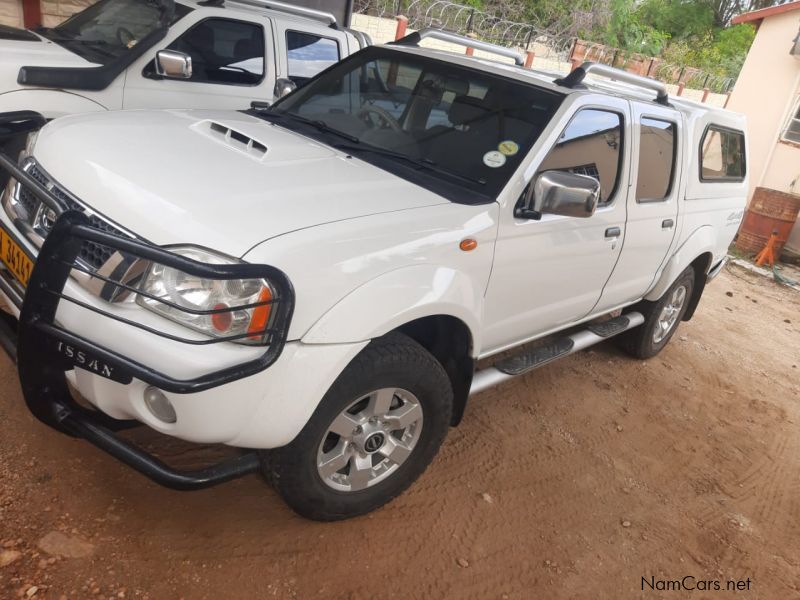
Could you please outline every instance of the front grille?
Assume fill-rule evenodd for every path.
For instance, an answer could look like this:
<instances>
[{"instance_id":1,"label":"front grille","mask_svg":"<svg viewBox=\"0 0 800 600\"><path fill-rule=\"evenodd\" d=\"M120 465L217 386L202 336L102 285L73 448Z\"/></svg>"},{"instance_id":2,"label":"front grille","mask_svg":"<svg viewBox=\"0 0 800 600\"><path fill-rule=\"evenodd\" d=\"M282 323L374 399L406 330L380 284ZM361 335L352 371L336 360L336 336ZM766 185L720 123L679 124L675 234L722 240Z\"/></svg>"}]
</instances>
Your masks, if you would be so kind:
<instances>
[{"instance_id":1,"label":"front grille","mask_svg":"<svg viewBox=\"0 0 800 600\"><path fill-rule=\"evenodd\" d=\"M25 170L29 175L48 189L69 208L88 214L91 226L111 234L126 236L127 235L97 215L75 200L72 196L53 182L35 162L31 161L25 166ZM53 224L37 217L41 207L41 202L28 190L18 184L14 199L23 208L24 214L17 215L44 238ZM79 257L86 266L95 271L100 269L108 260L115 251L110 248L84 239L81 246Z\"/></svg>"}]
</instances>

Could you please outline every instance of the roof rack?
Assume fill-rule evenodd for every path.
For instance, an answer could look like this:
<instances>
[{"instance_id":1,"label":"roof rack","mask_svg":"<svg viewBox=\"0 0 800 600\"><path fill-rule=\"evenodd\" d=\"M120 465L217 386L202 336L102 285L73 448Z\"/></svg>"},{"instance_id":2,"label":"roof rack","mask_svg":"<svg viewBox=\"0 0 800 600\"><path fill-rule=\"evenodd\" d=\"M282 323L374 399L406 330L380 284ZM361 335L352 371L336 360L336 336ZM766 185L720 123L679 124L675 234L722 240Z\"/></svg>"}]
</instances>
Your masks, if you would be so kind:
<instances>
[{"instance_id":1,"label":"roof rack","mask_svg":"<svg viewBox=\"0 0 800 600\"><path fill-rule=\"evenodd\" d=\"M423 39L429 38L461 45L479 50L514 59L515 63L519 66L524 66L524 58L522 54L512 49L497 45L485 42L435 28L426 28L410 34L392 43L393 45L410 46L418 46Z\"/></svg>"},{"instance_id":2,"label":"roof rack","mask_svg":"<svg viewBox=\"0 0 800 600\"><path fill-rule=\"evenodd\" d=\"M274 0L227 0L230 2L278 11L319 21L333 28L338 28L337 20L335 16L331 13L301 6L294 5Z\"/></svg>"},{"instance_id":3,"label":"roof rack","mask_svg":"<svg viewBox=\"0 0 800 600\"><path fill-rule=\"evenodd\" d=\"M657 94L655 100L658 104L668 105L668 92L665 84L656 80L638 75L600 63L590 62L584 62L565 77L553 81L558 85L570 88L579 87L587 74L592 73L636 86L652 90Z\"/></svg>"}]
</instances>

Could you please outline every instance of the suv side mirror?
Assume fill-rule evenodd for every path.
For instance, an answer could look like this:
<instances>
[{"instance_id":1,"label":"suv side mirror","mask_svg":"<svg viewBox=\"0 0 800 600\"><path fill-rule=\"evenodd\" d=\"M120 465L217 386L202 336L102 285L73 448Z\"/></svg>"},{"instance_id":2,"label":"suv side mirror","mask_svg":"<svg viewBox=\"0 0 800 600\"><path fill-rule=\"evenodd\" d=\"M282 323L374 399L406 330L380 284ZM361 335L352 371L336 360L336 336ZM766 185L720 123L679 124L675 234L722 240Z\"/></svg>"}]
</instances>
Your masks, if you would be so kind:
<instances>
[{"instance_id":1,"label":"suv side mirror","mask_svg":"<svg viewBox=\"0 0 800 600\"><path fill-rule=\"evenodd\" d=\"M585 218L593 215L599 201L601 188L599 182L594 177L555 170L549 170L538 174L525 193L522 202L515 208L515 217L520 218L540 220L543 214L549 214Z\"/></svg>"},{"instance_id":2,"label":"suv side mirror","mask_svg":"<svg viewBox=\"0 0 800 600\"><path fill-rule=\"evenodd\" d=\"M297 85L291 79L285 78L277 78L274 88L274 97L277 99L281 98L287 95L297 89Z\"/></svg>"},{"instance_id":3,"label":"suv side mirror","mask_svg":"<svg viewBox=\"0 0 800 600\"><path fill-rule=\"evenodd\" d=\"M192 75L192 61L191 56L177 51L164 49L157 52L155 62L157 74L164 77L182 79L190 79Z\"/></svg>"}]
</instances>

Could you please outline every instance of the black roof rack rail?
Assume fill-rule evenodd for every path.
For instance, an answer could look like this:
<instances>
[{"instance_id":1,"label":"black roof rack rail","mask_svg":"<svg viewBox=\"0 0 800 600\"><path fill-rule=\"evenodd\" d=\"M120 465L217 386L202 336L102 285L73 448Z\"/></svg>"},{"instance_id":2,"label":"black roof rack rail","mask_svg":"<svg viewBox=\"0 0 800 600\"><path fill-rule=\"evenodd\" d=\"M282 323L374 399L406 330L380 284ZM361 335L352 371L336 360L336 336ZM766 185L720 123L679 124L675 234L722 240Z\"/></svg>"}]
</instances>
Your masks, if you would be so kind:
<instances>
[{"instance_id":1,"label":"black roof rack rail","mask_svg":"<svg viewBox=\"0 0 800 600\"><path fill-rule=\"evenodd\" d=\"M668 92L665 84L654 79L638 75L600 63L592 62L584 62L566 76L555 80L554 83L563 87L576 88L580 86L587 74L591 73L610 78L625 83L654 91L657 93L655 100L658 104L668 105Z\"/></svg>"}]
</instances>

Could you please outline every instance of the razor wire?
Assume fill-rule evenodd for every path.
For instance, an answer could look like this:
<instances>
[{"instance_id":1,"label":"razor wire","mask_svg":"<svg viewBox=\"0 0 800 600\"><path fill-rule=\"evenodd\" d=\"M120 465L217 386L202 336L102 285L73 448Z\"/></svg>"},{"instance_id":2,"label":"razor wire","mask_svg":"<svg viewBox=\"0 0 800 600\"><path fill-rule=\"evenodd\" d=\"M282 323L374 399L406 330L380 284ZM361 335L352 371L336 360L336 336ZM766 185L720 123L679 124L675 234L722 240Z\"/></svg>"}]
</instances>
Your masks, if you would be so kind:
<instances>
[{"instance_id":1,"label":"razor wire","mask_svg":"<svg viewBox=\"0 0 800 600\"><path fill-rule=\"evenodd\" d=\"M590 30L598 23L609 18L601 2L592 12L576 11L571 13L569 22L551 22L548 26L520 20L520 14L493 14L475 7L446 0L354 0L354 13L388 19L403 15L408 18L408 27L417 30L427 27L434 27L496 44L523 50L532 50L537 57L567 64L578 44L582 46L582 59L599 62L657 79L666 83L676 85L683 83L686 88L697 89L707 88L714 93L726 93L732 89L735 78L709 73L696 68L666 63L660 59L578 39L578 32Z\"/></svg>"}]
</instances>

